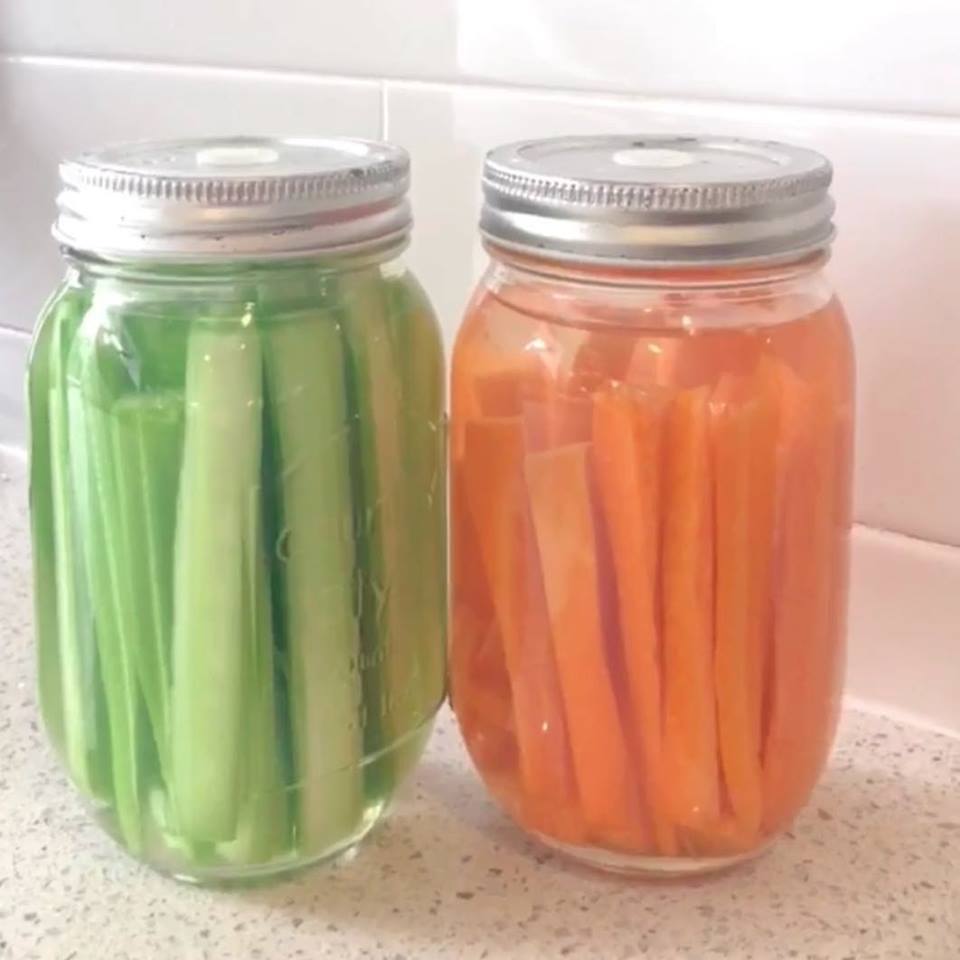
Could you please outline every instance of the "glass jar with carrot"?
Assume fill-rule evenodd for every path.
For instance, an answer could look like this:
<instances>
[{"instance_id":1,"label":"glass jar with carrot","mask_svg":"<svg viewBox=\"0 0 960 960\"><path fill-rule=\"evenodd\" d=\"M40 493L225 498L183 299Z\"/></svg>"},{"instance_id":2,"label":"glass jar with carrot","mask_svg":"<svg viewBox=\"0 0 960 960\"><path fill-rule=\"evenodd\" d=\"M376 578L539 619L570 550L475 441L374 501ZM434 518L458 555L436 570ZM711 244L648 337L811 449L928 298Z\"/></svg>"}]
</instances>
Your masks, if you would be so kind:
<instances>
[{"instance_id":1,"label":"glass jar with carrot","mask_svg":"<svg viewBox=\"0 0 960 960\"><path fill-rule=\"evenodd\" d=\"M452 699L470 755L493 794L520 826L574 857L612 870L689 874L717 869L756 854L788 826L807 800L826 762L837 721L844 666L853 417L853 358L847 322L823 272L833 234L829 162L814 152L781 144L721 138L593 137L526 142L493 150L485 162L482 231L491 260L457 338L452 377Z\"/></svg>"}]
</instances>

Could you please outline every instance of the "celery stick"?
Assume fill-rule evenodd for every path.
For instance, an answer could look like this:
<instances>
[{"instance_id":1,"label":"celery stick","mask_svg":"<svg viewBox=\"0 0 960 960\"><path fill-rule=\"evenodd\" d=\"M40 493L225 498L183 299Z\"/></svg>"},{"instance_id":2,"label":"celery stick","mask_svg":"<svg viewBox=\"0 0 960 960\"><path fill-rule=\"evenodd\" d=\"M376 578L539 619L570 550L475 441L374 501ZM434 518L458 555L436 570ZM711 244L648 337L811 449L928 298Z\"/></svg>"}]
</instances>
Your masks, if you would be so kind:
<instances>
[{"instance_id":1,"label":"celery stick","mask_svg":"<svg viewBox=\"0 0 960 960\"><path fill-rule=\"evenodd\" d=\"M68 389L68 407L71 436L75 441L70 448L71 476L75 487L78 536L83 553L86 585L91 604L109 727L114 809L122 840L134 854L141 849L140 767L138 749L142 732L139 690L131 647L136 633L135 598L130 595L122 536L113 516L118 497L112 452L113 423L110 413L100 405L109 403L111 390L106 378L107 364L101 364L98 340L87 340L82 331L75 341L70 361L71 377L75 384Z\"/></svg>"},{"instance_id":2,"label":"celery stick","mask_svg":"<svg viewBox=\"0 0 960 960\"><path fill-rule=\"evenodd\" d=\"M69 314L65 312L52 318L48 404L50 444L50 483L52 503L54 574L56 594L56 616L64 761L72 778L80 790L89 797L97 796L99 783L93 767L104 755L102 749L97 755L98 733L94 692L95 644L89 630L90 618L80 586L79 568L84 537L78 530L78 518L72 499L75 484L83 479L73 475L71 455L86 442L81 429L72 439L68 414L67 365L70 327Z\"/></svg>"},{"instance_id":3,"label":"celery stick","mask_svg":"<svg viewBox=\"0 0 960 960\"><path fill-rule=\"evenodd\" d=\"M135 634L127 637L146 705L162 773L168 774L169 728L169 701L171 682L170 648L172 627L173 531L175 526L177 482L183 431L183 401L175 392L140 393L124 397L113 406L111 461L115 467L117 486L116 515L111 514L122 546L126 589L137 604Z\"/></svg>"},{"instance_id":4,"label":"celery stick","mask_svg":"<svg viewBox=\"0 0 960 960\"><path fill-rule=\"evenodd\" d=\"M336 319L305 312L300 320L278 319L264 326L270 411L282 472L280 483L282 531L277 549L283 565L282 581L286 629L287 678L296 780L299 791L297 842L303 853L318 854L350 836L359 825L363 810L360 767L362 747L359 725L361 694L358 669L359 641L353 598L354 549L343 347Z\"/></svg>"},{"instance_id":5,"label":"celery stick","mask_svg":"<svg viewBox=\"0 0 960 960\"><path fill-rule=\"evenodd\" d=\"M401 447L404 455L403 570L408 580L415 620L408 639L411 654L421 658L419 701L411 706L422 723L431 718L445 692L445 639L447 612L446 587L447 566L445 521L446 511L444 389L443 347L439 328L425 295L412 275L385 280L391 336L401 381Z\"/></svg>"},{"instance_id":6,"label":"celery stick","mask_svg":"<svg viewBox=\"0 0 960 960\"><path fill-rule=\"evenodd\" d=\"M231 840L235 835L240 804L244 719L244 561L253 491L258 488L261 445L262 376L259 340L245 317L242 322L195 322L188 339L185 396L185 426L175 546L172 691L170 709L170 784L178 825L186 839L194 842Z\"/></svg>"},{"instance_id":7,"label":"celery stick","mask_svg":"<svg viewBox=\"0 0 960 960\"><path fill-rule=\"evenodd\" d=\"M227 860L244 865L265 863L285 848L288 832L285 786L279 756L279 742L274 682L275 671L271 595L259 504L251 503L248 513L252 525L246 540L245 568L247 613L244 622L249 634L244 643L246 680L247 730L247 776L243 791L244 801L239 816L235 840L218 845L218 852ZM252 496L259 497L259 488Z\"/></svg>"},{"instance_id":8,"label":"celery stick","mask_svg":"<svg viewBox=\"0 0 960 960\"><path fill-rule=\"evenodd\" d=\"M50 416L51 401L59 395L51 393L51 367L56 326L63 324L74 326L80 309L66 289L56 292L41 313L28 365L27 392L30 415L30 470L29 493L32 530L34 585L34 617L38 659L38 685L41 711L48 734L59 752L65 755L65 735L61 684L60 639L57 620L56 557L54 524Z\"/></svg>"},{"instance_id":9,"label":"celery stick","mask_svg":"<svg viewBox=\"0 0 960 960\"><path fill-rule=\"evenodd\" d=\"M408 461L403 448L403 401L396 352L390 333L383 282L378 269L348 273L340 279L346 337L348 342L351 397L355 420L356 462L361 501L359 507L362 552L361 612L364 638L365 685L367 689L367 756L387 750L422 722L420 706L425 685L424 664L416 652L423 639L417 633L416 596L411 593L411 579L423 574L415 568L416 557L404 554L412 539L404 534L409 504L406 497ZM396 776L391 757L370 766L368 789L385 796L392 789Z\"/></svg>"}]
</instances>

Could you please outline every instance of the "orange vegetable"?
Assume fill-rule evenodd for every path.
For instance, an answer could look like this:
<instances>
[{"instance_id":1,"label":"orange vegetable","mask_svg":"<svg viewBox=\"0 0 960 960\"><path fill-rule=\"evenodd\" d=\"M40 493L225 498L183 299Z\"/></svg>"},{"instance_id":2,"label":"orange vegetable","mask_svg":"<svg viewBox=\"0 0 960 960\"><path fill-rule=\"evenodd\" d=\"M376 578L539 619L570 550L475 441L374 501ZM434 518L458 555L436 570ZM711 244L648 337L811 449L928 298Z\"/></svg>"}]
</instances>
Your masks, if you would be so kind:
<instances>
[{"instance_id":1,"label":"orange vegetable","mask_svg":"<svg viewBox=\"0 0 960 960\"><path fill-rule=\"evenodd\" d=\"M715 575L716 579L715 674L720 757L728 804L748 846L755 841L763 810L761 757L763 688L772 620L771 575L775 516L777 420L776 396L763 379L723 378L711 397L711 426L715 479Z\"/></svg>"},{"instance_id":2,"label":"orange vegetable","mask_svg":"<svg viewBox=\"0 0 960 960\"><path fill-rule=\"evenodd\" d=\"M567 310L568 289L545 304L532 280L530 288L488 304L455 368L453 513L454 641L451 663L454 702L472 754L494 792L518 822L550 838L648 857L728 857L758 849L790 821L808 797L825 761L837 717L846 607L852 419L850 354L843 317L834 303L806 314L788 291L763 302L738 288L662 299L659 307L627 313L615 296L605 309L586 302ZM698 316L719 316L729 293L733 327L698 328ZM460 557L458 543L472 544L473 562ZM689 331L676 318L690 313Z\"/></svg>"},{"instance_id":3,"label":"orange vegetable","mask_svg":"<svg viewBox=\"0 0 960 960\"><path fill-rule=\"evenodd\" d=\"M667 808L676 825L698 827L717 821L720 807L713 641L714 620L712 472L710 460L708 388L699 388L678 393L667 413L664 490L662 562L663 592L663 667L664 701L663 766Z\"/></svg>"},{"instance_id":4,"label":"orange vegetable","mask_svg":"<svg viewBox=\"0 0 960 960\"><path fill-rule=\"evenodd\" d=\"M611 381L624 381L630 366L636 340L631 332L613 324L603 324L594 327L586 335L573 361L571 380L579 390L591 390L604 385Z\"/></svg>"},{"instance_id":5,"label":"orange vegetable","mask_svg":"<svg viewBox=\"0 0 960 960\"><path fill-rule=\"evenodd\" d=\"M570 741L585 822L594 839L641 850L647 842L639 812L627 747L607 658L599 580L594 508L589 475L589 444L576 444L527 455L526 474L558 671L568 720Z\"/></svg>"},{"instance_id":6,"label":"orange vegetable","mask_svg":"<svg viewBox=\"0 0 960 960\"><path fill-rule=\"evenodd\" d=\"M512 701L507 683L507 674L502 645L495 623L490 623L486 631L475 637L453 645L450 660L451 694L464 740L473 758L482 768L488 781L492 781L497 793L509 801L509 784L518 764Z\"/></svg>"},{"instance_id":7,"label":"orange vegetable","mask_svg":"<svg viewBox=\"0 0 960 960\"><path fill-rule=\"evenodd\" d=\"M465 430L464 474L467 497L492 598L510 680L527 820L530 826L573 843L581 839L566 721L558 683L538 557L531 527L523 470L525 452L522 421L516 417L467 422Z\"/></svg>"},{"instance_id":8,"label":"orange vegetable","mask_svg":"<svg viewBox=\"0 0 960 960\"><path fill-rule=\"evenodd\" d=\"M592 427L592 406L588 397L573 398L560 394L543 401L532 401L524 404L525 435L528 449L532 451L543 450L552 447L589 441Z\"/></svg>"},{"instance_id":9,"label":"orange vegetable","mask_svg":"<svg viewBox=\"0 0 960 960\"><path fill-rule=\"evenodd\" d=\"M504 768L515 762L516 751L512 717L512 698L503 650L472 518L466 499L463 465L455 462L452 480L452 565L455 582L464 586L455 599L452 614L454 640L450 653L450 674L451 696L466 743L477 761L488 774L500 774Z\"/></svg>"},{"instance_id":10,"label":"orange vegetable","mask_svg":"<svg viewBox=\"0 0 960 960\"><path fill-rule=\"evenodd\" d=\"M628 711L630 740L636 751L657 848L662 855L677 855L677 840L665 810L661 750L661 644L658 616L660 517L660 479L664 398L614 386L594 394L593 433L598 492L612 549L629 702Z\"/></svg>"},{"instance_id":11,"label":"orange vegetable","mask_svg":"<svg viewBox=\"0 0 960 960\"><path fill-rule=\"evenodd\" d=\"M746 331L703 331L692 334L679 327L671 332L645 339L634 352L627 379L633 385L658 384L683 389L692 389L699 386L713 386L722 375L748 375L756 364L759 356L758 338Z\"/></svg>"},{"instance_id":12,"label":"orange vegetable","mask_svg":"<svg viewBox=\"0 0 960 960\"><path fill-rule=\"evenodd\" d=\"M782 436L784 445L781 513L770 716L764 754L764 828L776 831L789 822L809 795L829 751L836 716L842 651L831 624L837 574L837 530L836 439L831 402L824 390L810 386L783 366L781 381Z\"/></svg>"}]
</instances>

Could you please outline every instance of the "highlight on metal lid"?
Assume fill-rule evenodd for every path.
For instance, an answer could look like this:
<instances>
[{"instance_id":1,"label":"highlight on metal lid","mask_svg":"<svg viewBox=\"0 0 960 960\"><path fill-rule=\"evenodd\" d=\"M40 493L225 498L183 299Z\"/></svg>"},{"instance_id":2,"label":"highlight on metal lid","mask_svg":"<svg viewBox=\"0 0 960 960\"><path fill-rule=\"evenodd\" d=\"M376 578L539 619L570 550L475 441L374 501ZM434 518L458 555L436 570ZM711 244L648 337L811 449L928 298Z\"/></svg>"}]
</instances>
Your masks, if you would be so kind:
<instances>
[{"instance_id":1,"label":"highlight on metal lid","mask_svg":"<svg viewBox=\"0 0 960 960\"><path fill-rule=\"evenodd\" d=\"M524 141L496 148L487 155L483 172L484 202L480 224L483 235L498 246L567 260L646 263L653 265L752 262L785 259L828 247L833 237L833 203L829 191L833 170L828 160L815 151L776 142L723 137L617 135L572 137Z\"/></svg>"},{"instance_id":2,"label":"highlight on metal lid","mask_svg":"<svg viewBox=\"0 0 960 960\"><path fill-rule=\"evenodd\" d=\"M288 258L319 252L358 250L401 240L411 229L411 214L406 196L409 185L409 157L403 149L387 143L343 138L293 138L231 137L127 143L85 153L60 164L61 189L53 235L64 247L108 260L207 261Z\"/></svg>"}]
</instances>

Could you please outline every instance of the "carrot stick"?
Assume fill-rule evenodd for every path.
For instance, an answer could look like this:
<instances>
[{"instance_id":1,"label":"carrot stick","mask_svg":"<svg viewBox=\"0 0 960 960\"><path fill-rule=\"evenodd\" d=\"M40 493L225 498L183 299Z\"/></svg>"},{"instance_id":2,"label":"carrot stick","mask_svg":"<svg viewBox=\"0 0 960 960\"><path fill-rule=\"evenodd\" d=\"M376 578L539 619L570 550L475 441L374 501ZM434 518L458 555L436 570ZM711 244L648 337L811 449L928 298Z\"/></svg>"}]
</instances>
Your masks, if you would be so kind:
<instances>
[{"instance_id":1,"label":"carrot stick","mask_svg":"<svg viewBox=\"0 0 960 960\"><path fill-rule=\"evenodd\" d=\"M538 451L558 446L589 441L592 428L592 404L588 397L571 397L556 395L542 401L531 401L524 404L523 411L527 449L531 451Z\"/></svg>"},{"instance_id":2,"label":"carrot stick","mask_svg":"<svg viewBox=\"0 0 960 960\"><path fill-rule=\"evenodd\" d=\"M510 417L520 413L525 402L529 400L540 400L546 395L547 373L538 358L533 357L514 368L504 368L477 378L474 386L480 410L485 417Z\"/></svg>"},{"instance_id":3,"label":"carrot stick","mask_svg":"<svg viewBox=\"0 0 960 960\"><path fill-rule=\"evenodd\" d=\"M829 395L807 384L785 367L781 368L784 468L774 634L773 675L769 724L764 752L764 828L773 832L788 823L806 800L824 764L832 738L841 666L841 647L829 628L836 570L835 512L837 499L835 434Z\"/></svg>"},{"instance_id":4,"label":"carrot stick","mask_svg":"<svg viewBox=\"0 0 960 960\"><path fill-rule=\"evenodd\" d=\"M598 490L609 536L616 570L617 594L628 686L630 731L640 759L641 775L658 851L667 856L677 855L677 842L664 808L661 762L661 722L660 641L657 606L661 454L663 410L663 399L615 388L596 393L593 408L593 437Z\"/></svg>"},{"instance_id":5,"label":"carrot stick","mask_svg":"<svg viewBox=\"0 0 960 960\"><path fill-rule=\"evenodd\" d=\"M666 803L676 825L698 827L717 821L719 814L719 782L713 658L713 544L708 399L708 387L680 392L672 403L667 413L662 556L664 712L663 749L664 782L669 785Z\"/></svg>"},{"instance_id":6,"label":"carrot stick","mask_svg":"<svg viewBox=\"0 0 960 960\"><path fill-rule=\"evenodd\" d=\"M451 486L452 512L452 559L453 581L456 587L452 617L452 640L450 654L450 676L451 698L465 741L485 776L490 774L494 756L510 751L488 749L489 742L514 738L512 714L513 709L508 674L477 537L467 503L462 464L454 462Z\"/></svg>"},{"instance_id":7,"label":"carrot stick","mask_svg":"<svg viewBox=\"0 0 960 960\"><path fill-rule=\"evenodd\" d=\"M586 335L574 358L571 374L571 379L578 388L584 390L595 390L608 382L624 380L630 367L635 341L635 332L610 323L590 330Z\"/></svg>"},{"instance_id":8,"label":"carrot stick","mask_svg":"<svg viewBox=\"0 0 960 960\"><path fill-rule=\"evenodd\" d=\"M453 644L450 657L451 691L452 699L465 744L485 779L493 785L497 794L511 797L523 791L518 778L518 761L512 701L503 650L496 623L490 622L484 634Z\"/></svg>"},{"instance_id":9,"label":"carrot stick","mask_svg":"<svg viewBox=\"0 0 960 960\"><path fill-rule=\"evenodd\" d=\"M594 514L589 477L588 444L576 444L526 456L526 478L541 563L558 673L567 715L573 759L586 823L594 838L635 848L647 841L639 836L640 827L631 781L628 752L607 660L601 609Z\"/></svg>"},{"instance_id":10,"label":"carrot stick","mask_svg":"<svg viewBox=\"0 0 960 960\"><path fill-rule=\"evenodd\" d=\"M738 378L724 377L714 392L710 402L715 481L716 588L715 609L715 676L720 757L726 790L733 816L748 841L759 829L762 815L761 724L762 693L767 641L771 624L770 571L772 560L776 482L776 401Z\"/></svg>"},{"instance_id":11,"label":"carrot stick","mask_svg":"<svg viewBox=\"0 0 960 960\"><path fill-rule=\"evenodd\" d=\"M525 401L546 399L551 381L551 374L545 353L525 352L515 356L496 351L488 341L462 337L457 343L451 381L452 416L450 446L452 459L457 460L463 458L464 426L468 421L485 417L520 416Z\"/></svg>"},{"instance_id":12,"label":"carrot stick","mask_svg":"<svg viewBox=\"0 0 960 960\"><path fill-rule=\"evenodd\" d=\"M499 418L466 423L464 472L466 493L500 631L512 692L518 745L530 826L572 843L582 840L576 805L576 794L567 736L567 726L550 636L550 629L523 478L524 448L523 425L520 418Z\"/></svg>"},{"instance_id":13,"label":"carrot stick","mask_svg":"<svg viewBox=\"0 0 960 960\"><path fill-rule=\"evenodd\" d=\"M759 360L760 338L748 332L736 330L718 330L694 333L676 329L671 333L644 339L635 350L627 376L627 382L637 385L653 383L671 386L680 389L692 389L698 386L713 385L721 375L732 373L747 375Z\"/></svg>"}]
</instances>

